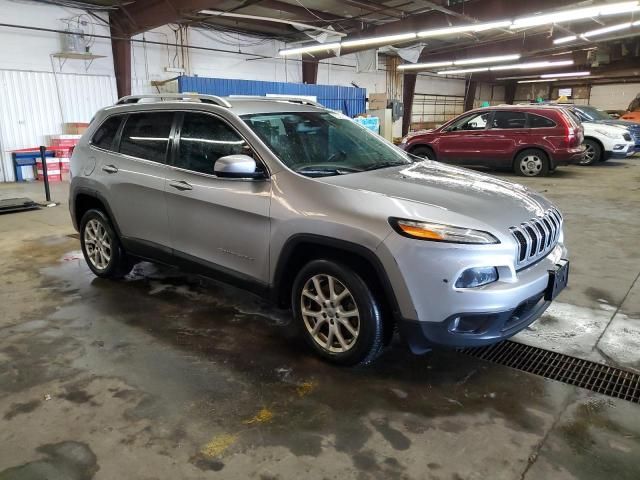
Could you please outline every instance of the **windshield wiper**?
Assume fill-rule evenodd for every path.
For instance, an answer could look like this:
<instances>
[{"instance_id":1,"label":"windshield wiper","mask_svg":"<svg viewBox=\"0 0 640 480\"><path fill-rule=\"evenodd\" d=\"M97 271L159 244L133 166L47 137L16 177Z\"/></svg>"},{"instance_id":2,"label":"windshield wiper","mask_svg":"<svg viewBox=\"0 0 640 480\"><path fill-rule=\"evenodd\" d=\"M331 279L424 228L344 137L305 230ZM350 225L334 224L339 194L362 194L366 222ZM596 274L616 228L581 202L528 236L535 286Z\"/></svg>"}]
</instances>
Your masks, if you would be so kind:
<instances>
[{"instance_id":1,"label":"windshield wiper","mask_svg":"<svg viewBox=\"0 0 640 480\"><path fill-rule=\"evenodd\" d=\"M341 175L354 172L350 170L345 170L338 168L331 168L309 167L304 167L296 170L294 170L298 173L308 176L315 177L335 175Z\"/></svg>"},{"instance_id":2,"label":"windshield wiper","mask_svg":"<svg viewBox=\"0 0 640 480\"><path fill-rule=\"evenodd\" d=\"M365 171L368 171L380 169L394 167L398 166L409 165L410 163L399 162L395 161L390 161L388 162L382 162L371 166L365 169Z\"/></svg>"}]
</instances>

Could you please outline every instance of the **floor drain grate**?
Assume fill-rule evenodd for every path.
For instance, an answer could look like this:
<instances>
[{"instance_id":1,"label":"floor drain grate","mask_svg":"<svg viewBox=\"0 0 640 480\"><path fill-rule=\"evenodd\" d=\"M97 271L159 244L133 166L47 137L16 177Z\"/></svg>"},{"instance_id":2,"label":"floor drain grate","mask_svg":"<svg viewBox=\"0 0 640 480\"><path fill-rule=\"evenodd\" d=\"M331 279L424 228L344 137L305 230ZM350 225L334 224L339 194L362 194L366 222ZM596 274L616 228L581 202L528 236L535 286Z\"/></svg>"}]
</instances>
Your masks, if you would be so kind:
<instances>
[{"instance_id":1,"label":"floor drain grate","mask_svg":"<svg viewBox=\"0 0 640 480\"><path fill-rule=\"evenodd\" d=\"M464 349L463 353L488 361L586 389L612 397L626 400L636 403L640 403L640 375L617 368L551 351L510 341L504 341L487 347L471 348Z\"/></svg>"}]
</instances>

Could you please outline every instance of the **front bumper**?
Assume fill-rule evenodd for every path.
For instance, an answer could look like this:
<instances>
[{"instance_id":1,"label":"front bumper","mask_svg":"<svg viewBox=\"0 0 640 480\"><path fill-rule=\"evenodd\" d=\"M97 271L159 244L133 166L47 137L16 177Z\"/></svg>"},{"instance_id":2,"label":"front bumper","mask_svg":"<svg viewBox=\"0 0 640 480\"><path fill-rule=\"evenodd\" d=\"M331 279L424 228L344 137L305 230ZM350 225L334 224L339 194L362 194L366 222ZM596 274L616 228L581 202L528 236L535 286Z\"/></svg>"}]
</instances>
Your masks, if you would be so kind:
<instances>
[{"instance_id":1,"label":"front bumper","mask_svg":"<svg viewBox=\"0 0 640 480\"><path fill-rule=\"evenodd\" d=\"M623 159L636 153L635 145L632 141L627 143L618 143L614 144L612 150L605 152L606 159Z\"/></svg>"},{"instance_id":2,"label":"front bumper","mask_svg":"<svg viewBox=\"0 0 640 480\"><path fill-rule=\"evenodd\" d=\"M462 313L453 315L442 322L422 322L404 319L400 319L398 323L400 333L414 353L423 353L435 346L445 346L458 348L483 346L492 344L510 337L516 334L539 318L552 302L544 300L544 291L525 300L515 308L499 312L477 313ZM455 331L455 325L462 321L475 330L464 333Z\"/></svg>"},{"instance_id":3,"label":"front bumper","mask_svg":"<svg viewBox=\"0 0 640 480\"><path fill-rule=\"evenodd\" d=\"M542 315L550 303L544 299L544 293L549 283L549 272L567 256L562 239L548 255L521 270L516 270L514 265L515 253L508 244L488 245L480 247L456 246L444 243L415 241L398 236L387 240L386 244L394 258L407 294L399 296L401 310L397 320L402 336L416 354L436 346L463 347L487 345L515 335ZM469 267L494 266L499 270L499 280L478 288L455 288L455 282L461 273ZM396 286L396 279L391 278L392 284Z\"/></svg>"}]
</instances>

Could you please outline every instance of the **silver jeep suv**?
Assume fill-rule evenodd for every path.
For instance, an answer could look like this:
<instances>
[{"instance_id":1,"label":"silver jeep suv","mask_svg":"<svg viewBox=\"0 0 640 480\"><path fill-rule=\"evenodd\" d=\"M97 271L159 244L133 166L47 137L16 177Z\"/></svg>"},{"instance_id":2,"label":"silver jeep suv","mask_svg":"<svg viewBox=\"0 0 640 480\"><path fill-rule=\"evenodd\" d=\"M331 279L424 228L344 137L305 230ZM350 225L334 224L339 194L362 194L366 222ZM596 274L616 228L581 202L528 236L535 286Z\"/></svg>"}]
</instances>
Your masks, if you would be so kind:
<instances>
[{"instance_id":1,"label":"silver jeep suv","mask_svg":"<svg viewBox=\"0 0 640 480\"><path fill-rule=\"evenodd\" d=\"M128 96L97 114L73 153L69 208L89 267L99 277L121 278L141 259L170 264L237 285L272 299L279 307L291 307L295 323L313 350L326 359L344 365L369 364L391 340L395 325L416 354L438 345L457 347L486 345L514 335L538 318L567 283L568 267L563 240L561 213L544 197L524 187L478 173L412 157L341 114L301 99L227 98L199 95Z\"/></svg>"}]
</instances>

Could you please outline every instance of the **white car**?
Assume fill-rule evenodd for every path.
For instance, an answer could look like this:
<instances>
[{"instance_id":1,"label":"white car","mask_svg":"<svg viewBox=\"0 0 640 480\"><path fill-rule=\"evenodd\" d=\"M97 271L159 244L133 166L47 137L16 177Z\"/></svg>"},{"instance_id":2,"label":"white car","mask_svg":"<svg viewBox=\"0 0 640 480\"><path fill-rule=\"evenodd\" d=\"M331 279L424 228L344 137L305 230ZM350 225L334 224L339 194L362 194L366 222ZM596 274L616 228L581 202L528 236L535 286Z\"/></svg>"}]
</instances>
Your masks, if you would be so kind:
<instances>
[{"instance_id":1,"label":"white car","mask_svg":"<svg viewBox=\"0 0 640 480\"><path fill-rule=\"evenodd\" d=\"M613 158L623 158L635 154L635 143L628 129L623 126L613 125L609 125L593 122L582 122L584 129L584 144L586 148L584 159L579 163L582 165L590 165Z\"/></svg>"}]
</instances>

